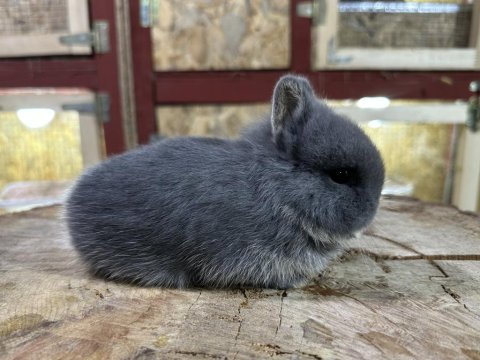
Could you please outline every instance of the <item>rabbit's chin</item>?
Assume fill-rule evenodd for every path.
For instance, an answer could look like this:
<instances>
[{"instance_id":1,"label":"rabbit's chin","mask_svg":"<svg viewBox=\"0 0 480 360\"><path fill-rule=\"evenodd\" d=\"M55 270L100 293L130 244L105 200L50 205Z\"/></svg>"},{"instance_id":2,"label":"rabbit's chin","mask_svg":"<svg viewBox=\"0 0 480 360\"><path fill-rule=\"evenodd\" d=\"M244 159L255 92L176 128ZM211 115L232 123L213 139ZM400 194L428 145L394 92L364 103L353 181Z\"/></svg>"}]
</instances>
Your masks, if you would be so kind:
<instances>
[{"instance_id":1,"label":"rabbit's chin","mask_svg":"<svg viewBox=\"0 0 480 360\"><path fill-rule=\"evenodd\" d=\"M302 229L305 235L316 249L323 250L337 248L341 248L346 244L349 239L360 237L364 229L345 234L332 234L327 232L323 229L316 225L314 220L308 218L303 216L299 216L294 210L287 206L283 206L281 210L282 214L289 222L298 226Z\"/></svg>"}]
</instances>

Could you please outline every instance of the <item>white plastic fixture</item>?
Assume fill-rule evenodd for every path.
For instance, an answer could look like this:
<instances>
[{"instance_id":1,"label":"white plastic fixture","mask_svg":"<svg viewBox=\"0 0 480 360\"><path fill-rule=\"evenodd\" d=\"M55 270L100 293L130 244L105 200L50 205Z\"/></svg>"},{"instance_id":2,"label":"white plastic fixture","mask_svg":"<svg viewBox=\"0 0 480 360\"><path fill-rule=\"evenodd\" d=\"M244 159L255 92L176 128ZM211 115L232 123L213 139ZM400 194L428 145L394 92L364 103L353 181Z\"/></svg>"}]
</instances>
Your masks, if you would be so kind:
<instances>
[{"instance_id":1,"label":"white plastic fixture","mask_svg":"<svg viewBox=\"0 0 480 360\"><path fill-rule=\"evenodd\" d=\"M23 108L25 109L20 109L16 111L17 116L22 124L29 128L34 129L42 128L50 124L53 119L55 115L55 110L48 108Z\"/></svg>"},{"instance_id":2,"label":"white plastic fixture","mask_svg":"<svg viewBox=\"0 0 480 360\"><path fill-rule=\"evenodd\" d=\"M363 109L382 109L387 108L390 104L390 99L386 97L364 97L360 99L356 102L356 106Z\"/></svg>"}]
</instances>

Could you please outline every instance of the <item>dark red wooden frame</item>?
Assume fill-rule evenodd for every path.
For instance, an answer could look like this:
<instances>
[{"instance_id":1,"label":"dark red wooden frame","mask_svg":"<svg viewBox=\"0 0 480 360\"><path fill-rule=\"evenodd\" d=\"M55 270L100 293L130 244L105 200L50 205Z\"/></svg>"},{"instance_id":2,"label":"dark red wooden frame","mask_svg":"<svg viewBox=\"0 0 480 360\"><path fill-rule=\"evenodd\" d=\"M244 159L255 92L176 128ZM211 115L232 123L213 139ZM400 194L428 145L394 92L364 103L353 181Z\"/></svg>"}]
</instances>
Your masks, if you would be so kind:
<instances>
[{"instance_id":1,"label":"dark red wooden frame","mask_svg":"<svg viewBox=\"0 0 480 360\"><path fill-rule=\"evenodd\" d=\"M90 0L89 4L91 20L108 20L110 27L110 39L111 51L106 54L95 54L91 56L79 57L55 57L6 59L0 60L0 88L25 87L56 87L85 88L96 92L101 91L109 94L111 103L110 114L110 121L104 125L106 149L108 155L121 152L125 149L120 98L117 53L117 40L115 17L115 0Z\"/></svg>"},{"instance_id":2,"label":"dark red wooden frame","mask_svg":"<svg viewBox=\"0 0 480 360\"><path fill-rule=\"evenodd\" d=\"M387 96L393 99L424 99L447 100L466 99L471 95L468 88L469 83L480 76L479 71L312 71L310 65L311 23L310 19L297 17L295 13L296 6L302 0L291 0L291 64L289 68L280 70L155 72L153 68L150 29L141 28L139 21L139 0L130 0L132 20L132 39L134 58L134 68L137 109L137 124L140 143L145 143L156 130L154 106L163 104L248 103L269 101L273 87L277 79L286 72L298 73L308 77L319 94L331 99L353 99L365 96Z\"/></svg>"}]
</instances>

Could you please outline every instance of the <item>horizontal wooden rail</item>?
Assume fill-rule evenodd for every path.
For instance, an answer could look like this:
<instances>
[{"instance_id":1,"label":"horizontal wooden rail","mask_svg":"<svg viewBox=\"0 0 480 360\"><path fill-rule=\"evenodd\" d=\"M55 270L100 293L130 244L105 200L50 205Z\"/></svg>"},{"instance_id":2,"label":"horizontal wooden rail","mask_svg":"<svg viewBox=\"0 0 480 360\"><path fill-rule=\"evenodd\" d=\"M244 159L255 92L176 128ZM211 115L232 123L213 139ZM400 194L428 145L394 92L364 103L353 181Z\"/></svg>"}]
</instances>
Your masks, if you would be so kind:
<instances>
[{"instance_id":1,"label":"horizontal wooden rail","mask_svg":"<svg viewBox=\"0 0 480 360\"><path fill-rule=\"evenodd\" d=\"M339 99L358 98L366 96L384 96L394 99L425 99L448 100L467 99L471 94L469 90L469 83L474 80L480 78L480 72L473 71L469 72L410 72L388 71L326 71L316 72L310 71L301 74L309 78L319 95L332 99ZM278 78L290 70L280 71L259 70L254 71L155 72L155 104L215 103L238 103L261 102L269 101L273 87Z\"/></svg>"}]
</instances>

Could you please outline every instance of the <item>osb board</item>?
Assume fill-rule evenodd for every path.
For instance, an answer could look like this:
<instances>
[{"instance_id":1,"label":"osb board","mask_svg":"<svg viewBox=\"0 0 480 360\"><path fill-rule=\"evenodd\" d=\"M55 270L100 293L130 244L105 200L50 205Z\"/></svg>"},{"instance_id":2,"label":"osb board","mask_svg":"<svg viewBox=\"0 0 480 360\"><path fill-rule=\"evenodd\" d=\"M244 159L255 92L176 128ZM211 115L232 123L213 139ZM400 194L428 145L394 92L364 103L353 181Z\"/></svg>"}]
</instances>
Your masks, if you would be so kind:
<instances>
[{"instance_id":1,"label":"osb board","mask_svg":"<svg viewBox=\"0 0 480 360\"><path fill-rule=\"evenodd\" d=\"M17 181L36 180L57 180L72 179L79 175L83 168L80 138L79 118L76 112L65 112L57 113L51 123L44 127L32 129L22 124L14 112L1 111L0 118L0 190L8 183Z\"/></svg>"},{"instance_id":2,"label":"osb board","mask_svg":"<svg viewBox=\"0 0 480 360\"><path fill-rule=\"evenodd\" d=\"M231 137L237 137L242 129L253 122L262 119L270 110L270 104L250 104L246 105L198 105L176 106L159 106L156 110L157 123L159 131L162 136L200 136Z\"/></svg>"},{"instance_id":3,"label":"osb board","mask_svg":"<svg viewBox=\"0 0 480 360\"><path fill-rule=\"evenodd\" d=\"M165 0L159 2L157 19L152 28L152 39L154 66L157 71L181 70L238 69L265 69L288 68L290 61L290 2L286 0L271 1L257 0L239 0L225 1L221 0L201 1L189 0L185 1Z\"/></svg>"},{"instance_id":4,"label":"osb board","mask_svg":"<svg viewBox=\"0 0 480 360\"><path fill-rule=\"evenodd\" d=\"M391 198L383 200L379 215L369 232L372 241L357 241L354 245L364 250L350 250L323 275L304 288L284 291L253 289L210 290L200 289L179 290L135 287L92 278L78 261L71 247L57 206L0 217L0 342L0 354L7 359L104 359L370 359L477 359L480 355L480 281L478 277L480 253L480 219L478 215L464 214L452 208L427 204L409 199ZM447 233L458 240L454 243L438 241ZM428 254L442 254L439 261ZM456 256L470 254L468 259Z\"/></svg>"}]
</instances>

